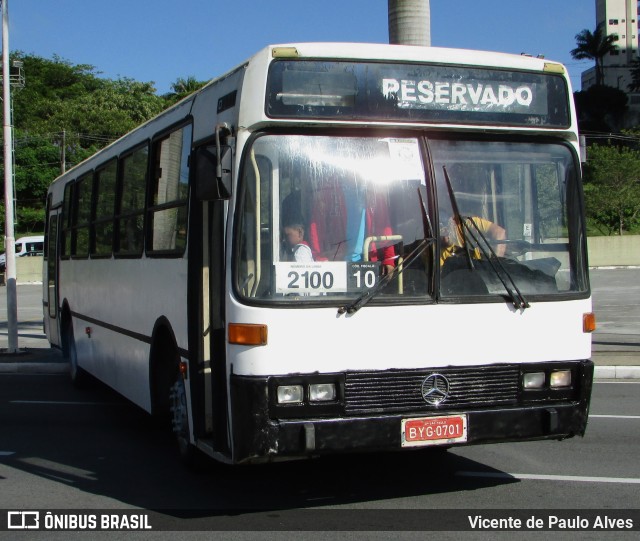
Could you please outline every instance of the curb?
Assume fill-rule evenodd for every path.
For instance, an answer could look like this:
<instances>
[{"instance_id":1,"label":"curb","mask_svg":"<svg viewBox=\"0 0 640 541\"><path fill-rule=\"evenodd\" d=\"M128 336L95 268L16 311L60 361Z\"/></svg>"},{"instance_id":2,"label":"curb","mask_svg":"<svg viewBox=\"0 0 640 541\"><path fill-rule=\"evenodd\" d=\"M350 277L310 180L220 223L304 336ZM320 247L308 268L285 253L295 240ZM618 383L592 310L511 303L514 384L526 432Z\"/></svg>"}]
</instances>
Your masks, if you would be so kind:
<instances>
[{"instance_id":1,"label":"curb","mask_svg":"<svg viewBox=\"0 0 640 541\"><path fill-rule=\"evenodd\" d=\"M594 372L594 379L640 379L640 366L596 366Z\"/></svg>"},{"instance_id":2,"label":"curb","mask_svg":"<svg viewBox=\"0 0 640 541\"><path fill-rule=\"evenodd\" d=\"M65 362L51 362L47 363L35 362L12 362L6 363L0 362L0 374L38 374L42 375L61 374L69 373L69 364Z\"/></svg>"}]
</instances>

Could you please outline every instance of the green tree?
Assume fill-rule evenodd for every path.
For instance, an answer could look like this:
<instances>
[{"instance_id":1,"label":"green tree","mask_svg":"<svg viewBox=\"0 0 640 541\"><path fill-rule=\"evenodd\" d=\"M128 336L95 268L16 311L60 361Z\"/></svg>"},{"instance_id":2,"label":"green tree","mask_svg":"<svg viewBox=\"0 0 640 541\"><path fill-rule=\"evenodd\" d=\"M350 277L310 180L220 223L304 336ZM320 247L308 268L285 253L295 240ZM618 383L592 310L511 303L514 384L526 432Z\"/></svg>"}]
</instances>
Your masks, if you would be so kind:
<instances>
[{"instance_id":1,"label":"green tree","mask_svg":"<svg viewBox=\"0 0 640 541\"><path fill-rule=\"evenodd\" d=\"M596 227L607 234L612 234L616 232L621 235L640 225L640 151L624 147L593 145L588 148L587 161L585 168L585 195L587 216Z\"/></svg>"},{"instance_id":2,"label":"green tree","mask_svg":"<svg viewBox=\"0 0 640 541\"><path fill-rule=\"evenodd\" d=\"M580 60L593 60L595 64L596 85L602 85L604 81L604 74L603 61L604 57L612 52L617 51L619 47L615 44L616 38L615 34L605 35L604 24L599 24L593 33L589 29L584 29L575 36L577 47L573 49L570 53L573 59Z\"/></svg>"},{"instance_id":3,"label":"green tree","mask_svg":"<svg viewBox=\"0 0 640 541\"><path fill-rule=\"evenodd\" d=\"M11 58L23 61L26 80L25 88L13 90L13 100L15 135L15 185L17 230L23 233L42 230L47 189L52 180L60 174L62 149L64 143L65 159L68 169L104 146L164 110L172 102L157 95L153 83L144 83L125 78L114 80L101 78L92 65L76 65L55 56L50 60L16 51ZM5 222L3 212L0 223Z\"/></svg>"},{"instance_id":4,"label":"green tree","mask_svg":"<svg viewBox=\"0 0 640 541\"><path fill-rule=\"evenodd\" d=\"M57 57L51 60L16 52L15 57L23 61L27 84L24 88L14 93L14 125L22 130L41 135L51 133L65 132L89 135L88 139L79 141L80 146L87 147L96 144L96 136L104 144L118 137L162 111L167 105L167 101L156 94L153 83L143 83L125 78L115 80L99 78L95 68L89 65L74 65Z\"/></svg>"},{"instance_id":5,"label":"green tree","mask_svg":"<svg viewBox=\"0 0 640 541\"><path fill-rule=\"evenodd\" d=\"M631 69L630 71L632 80L627 89L631 92L636 92L640 90L640 60L636 59L631 61Z\"/></svg>"},{"instance_id":6,"label":"green tree","mask_svg":"<svg viewBox=\"0 0 640 541\"><path fill-rule=\"evenodd\" d=\"M171 92L165 95L164 98L171 103L176 103L206 85L208 81L198 81L193 75L186 78L178 78L171 86Z\"/></svg>"},{"instance_id":7,"label":"green tree","mask_svg":"<svg viewBox=\"0 0 640 541\"><path fill-rule=\"evenodd\" d=\"M597 85L589 87L586 91L575 92L574 96L580 131L611 132L618 132L622 126L627 107L628 98L624 92L618 89L604 85Z\"/></svg>"}]
</instances>

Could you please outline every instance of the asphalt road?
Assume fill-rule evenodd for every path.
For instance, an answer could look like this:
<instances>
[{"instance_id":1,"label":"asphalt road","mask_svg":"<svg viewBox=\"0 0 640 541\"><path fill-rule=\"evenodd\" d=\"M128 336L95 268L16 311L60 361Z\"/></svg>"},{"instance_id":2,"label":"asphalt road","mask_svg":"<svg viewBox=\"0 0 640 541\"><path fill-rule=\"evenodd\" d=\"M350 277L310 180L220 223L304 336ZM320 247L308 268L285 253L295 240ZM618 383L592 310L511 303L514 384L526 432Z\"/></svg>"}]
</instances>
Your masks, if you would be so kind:
<instances>
[{"instance_id":1,"label":"asphalt road","mask_svg":"<svg viewBox=\"0 0 640 541\"><path fill-rule=\"evenodd\" d=\"M158 426L143 412L100 385L78 392L63 375L0 374L0 509L154 509L169 527L188 530L198 523L214 529L220 520L239 530L276 527L278 514L312 509L317 514L292 516L306 525L328 509L353 510L350 527L370 529L370 521L390 521L387 529L398 529L395 516L386 510L479 509L522 509L526 510L597 509L619 510L637 508L640 491L640 464L636 458L640 443L640 382L596 382L587 436L563 441L531 442L455 448L445 452L426 451L346 456L260 466L228 467L207 462L197 473L181 466L168 431ZM382 514L373 516L360 510L379 510ZM331 524L317 523L318 530Z\"/></svg>"},{"instance_id":2,"label":"asphalt road","mask_svg":"<svg viewBox=\"0 0 640 541\"><path fill-rule=\"evenodd\" d=\"M313 539L413 539L417 534L405 531L408 522L435 510L479 511L548 513L563 510L622 512L640 506L640 465L636 454L640 446L640 381L596 381L587 436L563 441L530 442L456 448L443 453L425 451L331 457L316 460L258 466L228 467L207 462L199 472L180 466L171 435L138 409L101 385L82 391L73 388L65 375L0 373L0 509L151 510L166 530L233 530L213 533L216 539L272 538L268 530L350 529L350 533L330 533ZM594 304L600 325L593 346L601 355L610 354L636 361L640 347L640 269L593 270ZM21 339L45 347L40 328L40 286L19 286ZM561 538L602 539L602 532L565 532ZM278 539L308 539L308 534L279 532ZM68 539L73 533L45 532L46 539ZM636 532L616 532L612 538L638 538ZM211 538L212 534L193 532L180 538ZM511 534L495 532L474 538L495 539ZM460 533L437 532L438 538L457 539ZM159 532L154 538L175 539L175 532ZM18 532L0 532L0 538L15 539ZM0 340L7 327L0 312ZM430 525L420 526L424 537ZM518 538L529 538L526 533L518 532ZM530 532L531 540L541 535Z\"/></svg>"}]
</instances>

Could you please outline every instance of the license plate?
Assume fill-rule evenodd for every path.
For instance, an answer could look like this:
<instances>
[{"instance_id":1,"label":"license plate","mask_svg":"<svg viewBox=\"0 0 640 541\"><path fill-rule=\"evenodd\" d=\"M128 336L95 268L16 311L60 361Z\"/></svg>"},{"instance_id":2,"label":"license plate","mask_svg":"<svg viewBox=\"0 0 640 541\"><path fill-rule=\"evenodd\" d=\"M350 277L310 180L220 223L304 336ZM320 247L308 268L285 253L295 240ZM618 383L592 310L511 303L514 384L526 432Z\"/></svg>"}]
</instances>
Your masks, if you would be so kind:
<instances>
[{"instance_id":1,"label":"license plate","mask_svg":"<svg viewBox=\"0 0 640 541\"><path fill-rule=\"evenodd\" d=\"M401 424L402 428L402 447L408 447L449 444L467 441L467 415L451 415L444 416L408 419L403 419Z\"/></svg>"}]
</instances>

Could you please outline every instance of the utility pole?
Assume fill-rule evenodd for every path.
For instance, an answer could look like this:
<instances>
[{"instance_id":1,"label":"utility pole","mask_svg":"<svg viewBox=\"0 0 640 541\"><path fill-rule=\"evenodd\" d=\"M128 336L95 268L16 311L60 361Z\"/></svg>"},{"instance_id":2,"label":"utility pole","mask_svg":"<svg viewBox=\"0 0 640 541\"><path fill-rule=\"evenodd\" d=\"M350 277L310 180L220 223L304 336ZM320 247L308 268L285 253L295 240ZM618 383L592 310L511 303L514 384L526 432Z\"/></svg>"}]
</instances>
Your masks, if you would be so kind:
<instances>
[{"instance_id":1,"label":"utility pole","mask_svg":"<svg viewBox=\"0 0 640 541\"><path fill-rule=\"evenodd\" d=\"M0 0L2 12L2 81L4 164L5 220L5 276L7 299L7 305L8 353L16 353L18 349L17 295L15 251L14 214L13 181L13 137L11 113L11 105L9 49L8 14L8 0Z\"/></svg>"},{"instance_id":2,"label":"utility pole","mask_svg":"<svg viewBox=\"0 0 640 541\"><path fill-rule=\"evenodd\" d=\"M66 171L66 132L63 128L62 134L61 145L61 160L60 158L61 166L61 174L64 174Z\"/></svg>"}]
</instances>

